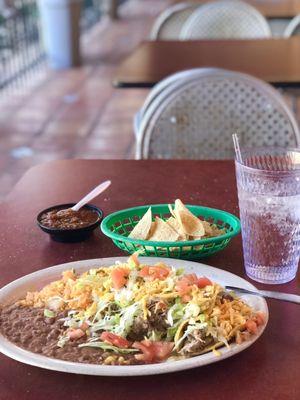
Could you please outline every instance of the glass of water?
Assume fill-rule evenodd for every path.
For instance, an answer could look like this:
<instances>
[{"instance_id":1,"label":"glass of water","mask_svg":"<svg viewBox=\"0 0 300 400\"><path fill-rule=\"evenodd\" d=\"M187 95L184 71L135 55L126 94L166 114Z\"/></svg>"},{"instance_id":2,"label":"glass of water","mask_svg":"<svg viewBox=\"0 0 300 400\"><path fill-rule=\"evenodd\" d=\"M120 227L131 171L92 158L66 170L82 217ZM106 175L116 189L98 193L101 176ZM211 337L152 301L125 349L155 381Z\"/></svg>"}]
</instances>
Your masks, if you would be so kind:
<instances>
[{"instance_id":1,"label":"glass of water","mask_svg":"<svg viewBox=\"0 0 300 400\"><path fill-rule=\"evenodd\" d=\"M259 282L273 284L285 283L293 279L297 272L300 253L300 149L267 148L241 149L242 162L235 160L238 192L245 267L247 275L252 279Z\"/></svg>"}]
</instances>

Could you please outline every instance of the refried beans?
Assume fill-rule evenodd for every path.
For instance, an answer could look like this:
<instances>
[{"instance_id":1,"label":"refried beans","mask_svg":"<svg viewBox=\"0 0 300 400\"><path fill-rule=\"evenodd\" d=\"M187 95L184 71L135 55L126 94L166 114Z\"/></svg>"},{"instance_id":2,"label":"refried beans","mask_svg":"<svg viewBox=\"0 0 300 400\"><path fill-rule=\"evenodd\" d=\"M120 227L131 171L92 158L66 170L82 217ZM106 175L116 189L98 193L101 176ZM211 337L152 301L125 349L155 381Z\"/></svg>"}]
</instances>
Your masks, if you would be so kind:
<instances>
[{"instance_id":1,"label":"refried beans","mask_svg":"<svg viewBox=\"0 0 300 400\"><path fill-rule=\"evenodd\" d=\"M63 326L64 322L62 319L68 314L65 312L61 312L54 318L48 318L44 316L44 308L35 308L20 306L16 305L7 306L0 308L0 333L13 343L29 351L53 358L74 362L94 364L124 365L141 364L132 354L116 355L98 348L84 347L77 347L86 340L82 338L66 343L62 349L57 345L59 337L67 328Z\"/></svg>"}]
</instances>

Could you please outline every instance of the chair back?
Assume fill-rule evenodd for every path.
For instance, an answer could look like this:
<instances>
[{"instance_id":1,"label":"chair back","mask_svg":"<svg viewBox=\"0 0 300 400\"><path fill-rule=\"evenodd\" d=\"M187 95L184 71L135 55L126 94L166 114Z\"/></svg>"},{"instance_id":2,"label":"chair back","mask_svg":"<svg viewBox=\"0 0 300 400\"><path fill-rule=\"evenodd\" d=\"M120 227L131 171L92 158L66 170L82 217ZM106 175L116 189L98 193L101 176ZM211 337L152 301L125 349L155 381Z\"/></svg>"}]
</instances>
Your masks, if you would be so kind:
<instances>
[{"instance_id":1,"label":"chair back","mask_svg":"<svg viewBox=\"0 0 300 400\"><path fill-rule=\"evenodd\" d=\"M253 147L271 145L275 146L294 147L300 145L300 134L296 120L279 93L267 83L248 75L240 73L218 69L205 69L203 73L195 74L189 79L180 80L170 85L158 95L146 111L141 121L137 143L136 157L144 159L149 158L186 159L224 159L233 158L234 154L232 140L232 134L237 132L242 146Z\"/></svg>"},{"instance_id":2,"label":"chair back","mask_svg":"<svg viewBox=\"0 0 300 400\"><path fill-rule=\"evenodd\" d=\"M295 35L300 35L300 14L296 16L289 22L289 23L284 31L283 36L286 38L288 38Z\"/></svg>"},{"instance_id":3,"label":"chair back","mask_svg":"<svg viewBox=\"0 0 300 400\"><path fill-rule=\"evenodd\" d=\"M267 21L261 13L249 4L236 0L222 0L205 4L199 7L187 20L183 26L180 36L181 40L204 39L240 39L263 38L267 38L271 36L270 28Z\"/></svg>"},{"instance_id":4,"label":"chair back","mask_svg":"<svg viewBox=\"0 0 300 400\"><path fill-rule=\"evenodd\" d=\"M186 21L190 16L199 6L199 4L184 2L186 3L180 3L167 8L165 11L160 14L154 23L150 36L151 40L174 40L179 39L180 33L183 26Z\"/></svg>"},{"instance_id":5,"label":"chair back","mask_svg":"<svg viewBox=\"0 0 300 400\"><path fill-rule=\"evenodd\" d=\"M154 86L146 98L143 105L139 111L135 114L133 126L136 139L138 137L141 124L144 115L149 107L158 96L162 92L168 87L180 81L182 83L186 79L190 80L192 78L200 75L204 73L207 69L205 68L196 68L194 69L186 70L175 73L163 79ZM215 69L214 68L210 68L207 70L211 71Z\"/></svg>"}]
</instances>

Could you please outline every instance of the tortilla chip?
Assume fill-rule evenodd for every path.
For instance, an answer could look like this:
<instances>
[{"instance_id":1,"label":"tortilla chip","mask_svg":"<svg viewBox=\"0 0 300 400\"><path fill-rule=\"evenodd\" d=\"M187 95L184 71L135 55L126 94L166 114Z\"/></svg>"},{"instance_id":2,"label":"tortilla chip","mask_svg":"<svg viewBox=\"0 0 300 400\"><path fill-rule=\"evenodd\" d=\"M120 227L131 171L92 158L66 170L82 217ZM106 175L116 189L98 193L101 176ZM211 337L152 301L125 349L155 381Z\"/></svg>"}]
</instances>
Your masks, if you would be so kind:
<instances>
[{"instance_id":1,"label":"tortilla chip","mask_svg":"<svg viewBox=\"0 0 300 400\"><path fill-rule=\"evenodd\" d=\"M225 229L220 229L214 224L201 220L196 216L184 205L180 199L176 199L174 210L170 204L168 205L171 216L165 221L158 217L155 218L155 221L152 221L152 211L150 207L128 236L130 238L143 240L160 241L177 241L196 240L219 236L225 233Z\"/></svg>"},{"instance_id":2,"label":"tortilla chip","mask_svg":"<svg viewBox=\"0 0 300 400\"><path fill-rule=\"evenodd\" d=\"M182 322L181 323L178 328L175 334L174 338L175 348L178 346L178 343L180 339L183 335L184 334L184 330L188 324L188 321L186 320Z\"/></svg>"},{"instance_id":3,"label":"tortilla chip","mask_svg":"<svg viewBox=\"0 0 300 400\"><path fill-rule=\"evenodd\" d=\"M156 216L155 221L155 228L153 234L147 239L150 241L175 241L178 239L179 235L171 226L160 218Z\"/></svg>"},{"instance_id":4,"label":"tortilla chip","mask_svg":"<svg viewBox=\"0 0 300 400\"><path fill-rule=\"evenodd\" d=\"M176 216L180 222L181 225L183 230L187 235L192 236L196 236L200 237L204 236L205 232L204 227L202 223L197 217L190 213L188 213L182 210L176 210L175 212Z\"/></svg>"},{"instance_id":5,"label":"tortilla chip","mask_svg":"<svg viewBox=\"0 0 300 400\"><path fill-rule=\"evenodd\" d=\"M190 235L189 240L200 240L206 238L207 238L209 237L205 235L203 236L191 236Z\"/></svg>"},{"instance_id":6,"label":"tortilla chip","mask_svg":"<svg viewBox=\"0 0 300 400\"><path fill-rule=\"evenodd\" d=\"M156 228L156 221L152 221L154 222L151 222L151 226L147 237L147 240L152 236Z\"/></svg>"},{"instance_id":7,"label":"tortilla chip","mask_svg":"<svg viewBox=\"0 0 300 400\"><path fill-rule=\"evenodd\" d=\"M175 202L175 206L174 211L183 211L189 214L194 217L196 216L183 204L183 203L180 199L176 199Z\"/></svg>"},{"instance_id":8,"label":"tortilla chip","mask_svg":"<svg viewBox=\"0 0 300 400\"><path fill-rule=\"evenodd\" d=\"M222 235L226 233L226 230L225 229L221 229L219 228L214 224L211 225L212 233L212 237L216 237Z\"/></svg>"},{"instance_id":9,"label":"tortilla chip","mask_svg":"<svg viewBox=\"0 0 300 400\"><path fill-rule=\"evenodd\" d=\"M172 204L168 204L168 206L171 216L174 216L172 217L176 218L174 214L174 212L171 205Z\"/></svg>"},{"instance_id":10,"label":"tortilla chip","mask_svg":"<svg viewBox=\"0 0 300 400\"><path fill-rule=\"evenodd\" d=\"M205 230L202 221L197 217L184 205L180 199L176 199L175 204L174 213L182 226L182 229L187 235L192 236L200 237L204 236L205 232Z\"/></svg>"},{"instance_id":11,"label":"tortilla chip","mask_svg":"<svg viewBox=\"0 0 300 400\"><path fill-rule=\"evenodd\" d=\"M207 221L202 221L202 223L204 227L205 232L205 236L210 237L214 236L213 234L213 230L211 224Z\"/></svg>"},{"instance_id":12,"label":"tortilla chip","mask_svg":"<svg viewBox=\"0 0 300 400\"><path fill-rule=\"evenodd\" d=\"M130 238L144 240L148 237L152 222L152 215L151 206L130 233L128 237Z\"/></svg>"},{"instance_id":13,"label":"tortilla chip","mask_svg":"<svg viewBox=\"0 0 300 400\"><path fill-rule=\"evenodd\" d=\"M176 218L172 217L170 217L167 221L166 219L166 223L170 225L179 235L178 239L179 241L183 241L188 240L188 238L184 231L183 231L182 227L180 223Z\"/></svg>"}]
</instances>

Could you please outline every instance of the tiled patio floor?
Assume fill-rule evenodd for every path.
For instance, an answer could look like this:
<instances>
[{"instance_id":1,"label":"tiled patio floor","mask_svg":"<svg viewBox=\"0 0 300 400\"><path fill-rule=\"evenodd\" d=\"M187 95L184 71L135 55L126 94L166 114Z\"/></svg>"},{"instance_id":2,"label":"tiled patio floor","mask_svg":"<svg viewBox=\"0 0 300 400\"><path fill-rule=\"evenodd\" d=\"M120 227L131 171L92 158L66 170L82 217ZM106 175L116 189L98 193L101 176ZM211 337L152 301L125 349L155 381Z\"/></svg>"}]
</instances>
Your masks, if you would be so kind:
<instances>
[{"instance_id":1,"label":"tiled patio floor","mask_svg":"<svg viewBox=\"0 0 300 400\"><path fill-rule=\"evenodd\" d=\"M60 72L44 71L41 76L36 76L30 88L25 89L20 93L0 98L0 198L4 196L27 169L36 164L51 160L65 158L134 158L134 137L132 125L133 116L143 102L148 91L139 89L135 90L113 89L111 82L115 70L121 60L143 39L147 36L154 19L171 0L129 0L122 9L120 20L112 23L104 19L84 36L82 45L84 57L83 67ZM300 116L300 98L293 105Z\"/></svg>"}]
</instances>

